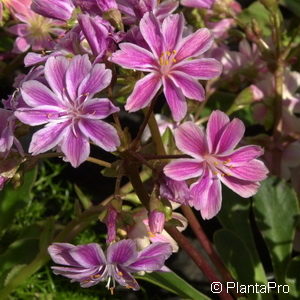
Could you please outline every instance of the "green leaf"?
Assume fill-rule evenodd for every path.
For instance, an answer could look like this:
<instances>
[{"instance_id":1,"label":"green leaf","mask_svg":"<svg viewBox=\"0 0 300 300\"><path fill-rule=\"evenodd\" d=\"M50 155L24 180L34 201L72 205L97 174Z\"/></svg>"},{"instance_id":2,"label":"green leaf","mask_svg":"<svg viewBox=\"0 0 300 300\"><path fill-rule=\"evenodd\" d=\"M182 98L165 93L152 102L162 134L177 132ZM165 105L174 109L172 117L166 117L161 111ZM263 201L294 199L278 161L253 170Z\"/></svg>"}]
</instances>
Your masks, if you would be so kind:
<instances>
[{"instance_id":1,"label":"green leaf","mask_svg":"<svg viewBox=\"0 0 300 300\"><path fill-rule=\"evenodd\" d=\"M184 299L201 300L206 300L211 299L194 288L183 279L173 272L152 272L154 273L146 274L143 276L135 276L138 278L147 281L160 287L166 290L178 295Z\"/></svg>"},{"instance_id":2,"label":"green leaf","mask_svg":"<svg viewBox=\"0 0 300 300\"><path fill-rule=\"evenodd\" d=\"M224 187L223 192L223 198L225 199L222 204L222 208L218 216L218 218L223 227L235 233L240 240L242 241L249 251L254 268L253 269L254 273L253 278L256 283L266 284L267 280L265 272L262 264L259 257L254 240L249 217L250 211L250 203L249 199L245 199L233 192L228 188ZM269 298L268 294L261 294L262 298Z\"/></svg>"},{"instance_id":3,"label":"green leaf","mask_svg":"<svg viewBox=\"0 0 300 300\"><path fill-rule=\"evenodd\" d=\"M15 189L12 184L8 184L0 193L0 232L7 228L11 223L16 211L24 207L30 198L30 192L36 177L37 172L36 167L30 171L24 174L24 180L23 184L19 187Z\"/></svg>"},{"instance_id":4,"label":"green leaf","mask_svg":"<svg viewBox=\"0 0 300 300\"><path fill-rule=\"evenodd\" d=\"M245 244L236 234L231 231L226 229L218 230L214 235L214 244L220 256L232 275L237 280L239 284L249 285L250 284L264 284L264 282L259 282L255 277L255 271L256 267L252 259L251 252ZM249 294L249 299L273 299L266 294Z\"/></svg>"},{"instance_id":5,"label":"green leaf","mask_svg":"<svg viewBox=\"0 0 300 300\"><path fill-rule=\"evenodd\" d=\"M227 114L230 114L236 111L243 109L247 107L252 103L254 99L254 95L252 90L251 87L247 87L240 92L235 99L232 105L227 112Z\"/></svg>"},{"instance_id":6,"label":"green leaf","mask_svg":"<svg viewBox=\"0 0 300 300\"><path fill-rule=\"evenodd\" d=\"M245 9L238 15L238 19L243 23L248 25L251 26L252 20L255 20L258 24L259 26L262 31L263 35L268 36L271 34L270 19L270 15L268 11L260 2L256 1L255 2Z\"/></svg>"},{"instance_id":7,"label":"green leaf","mask_svg":"<svg viewBox=\"0 0 300 300\"><path fill-rule=\"evenodd\" d=\"M281 0L280 3L285 6L293 13L299 17L300 17L300 1L298 0Z\"/></svg>"},{"instance_id":8,"label":"green leaf","mask_svg":"<svg viewBox=\"0 0 300 300\"><path fill-rule=\"evenodd\" d=\"M299 216L299 208L297 198L294 191L284 180L280 180L274 177L270 177L261 184L261 188L254 197L254 210L256 222L264 238L271 255L275 275L278 284L284 284L284 278L292 250L292 243L294 239L297 216Z\"/></svg>"},{"instance_id":9,"label":"green leaf","mask_svg":"<svg viewBox=\"0 0 300 300\"><path fill-rule=\"evenodd\" d=\"M15 266L29 263L36 255L38 251L39 247L39 240L35 238L29 239L21 239L16 241L11 244L8 248L0 257L0 286L3 285L7 275Z\"/></svg>"},{"instance_id":10,"label":"green leaf","mask_svg":"<svg viewBox=\"0 0 300 300\"><path fill-rule=\"evenodd\" d=\"M287 268L286 282L289 286L290 289L288 294L296 299L300 299L300 256L296 256L298 257L294 257L290 262Z\"/></svg>"}]
</instances>

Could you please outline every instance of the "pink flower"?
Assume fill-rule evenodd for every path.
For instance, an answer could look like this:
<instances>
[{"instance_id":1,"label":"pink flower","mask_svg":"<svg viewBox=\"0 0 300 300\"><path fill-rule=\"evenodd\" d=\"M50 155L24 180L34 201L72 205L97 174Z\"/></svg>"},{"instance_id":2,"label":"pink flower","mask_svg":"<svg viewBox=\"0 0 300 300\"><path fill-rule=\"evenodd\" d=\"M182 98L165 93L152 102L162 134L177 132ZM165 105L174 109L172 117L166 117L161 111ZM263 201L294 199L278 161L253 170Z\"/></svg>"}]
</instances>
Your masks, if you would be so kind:
<instances>
[{"instance_id":1,"label":"pink flower","mask_svg":"<svg viewBox=\"0 0 300 300\"><path fill-rule=\"evenodd\" d=\"M133 112L145 107L149 104L162 86L167 101L172 113L174 120L179 121L186 115L187 109L186 97L200 101L204 100L205 92L202 86L198 81L199 79L206 80L219 76L222 68L220 63L214 59L207 58L203 58L191 60L191 58L200 56L212 46L212 36L208 29L203 28L184 38L182 37L184 25L184 19L182 15L177 14L168 16L161 25L155 16L151 13L146 13L140 23L140 30L151 51L130 43L123 43L119 45L121 49L113 54L112 61L120 65L125 68L148 72L151 72L137 82L132 93L129 97L126 104L125 109L131 112Z\"/></svg>"},{"instance_id":2,"label":"pink flower","mask_svg":"<svg viewBox=\"0 0 300 300\"><path fill-rule=\"evenodd\" d=\"M198 178L198 180L190 186L192 199L189 204L199 210L204 219L209 219L215 216L221 208L221 182L242 197L250 197L256 193L259 187L259 182L266 178L268 171L263 162L255 159L263 154L263 150L260 147L252 145L242 147L235 150L234 149L242 138L244 134L245 128L242 122L238 119L233 119L231 122L226 114L220 111L214 111L211 115L208 121L206 133L192 122L187 122L181 125L175 132L175 139L178 149L193 157L189 159L179 159L172 162L165 166L164 171L167 176L175 180L186 180L192 178Z\"/></svg>"},{"instance_id":3,"label":"pink flower","mask_svg":"<svg viewBox=\"0 0 300 300\"><path fill-rule=\"evenodd\" d=\"M158 234L151 232L149 224L149 220L147 216L147 210L143 208L137 212L133 215L134 225L128 228L128 237L135 240L139 249L143 249L151 243L161 242L170 244L172 248L172 252L177 252L179 249L177 244L175 240L164 230ZM182 226L176 226L179 231L185 230L187 226L187 221L185 217L178 213L174 212L172 214L172 218L176 219L180 222Z\"/></svg>"},{"instance_id":4,"label":"pink flower","mask_svg":"<svg viewBox=\"0 0 300 300\"><path fill-rule=\"evenodd\" d=\"M13 51L17 53L26 52L31 46L33 50L43 50L48 49L54 46L53 35L57 36L63 33L65 31L58 27L62 23L57 21L46 18L34 13L30 8L31 0L27 1L19 0L10 0L7 4L13 14L21 23L8 28L8 31L13 34L18 36L15 42Z\"/></svg>"},{"instance_id":5,"label":"pink flower","mask_svg":"<svg viewBox=\"0 0 300 300\"><path fill-rule=\"evenodd\" d=\"M103 64L96 64L92 66L87 55L81 56L79 55L74 57L70 60L64 57L52 57L47 60L45 67L45 76L48 86L36 80L31 80L23 83L21 90L23 99L30 108L20 108L15 112L16 117L24 123L34 126L46 124L46 126L34 133L30 144L29 151L34 155L45 152L58 146L65 155L67 159L75 168L88 158L90 150L89 140L93 140L93 143L107 151L115 151L119 144L119 139L115 127L100 120L119 110L107 98L94 98L94 95L108 86L111 80L111 71L106 69Z\"/></svg>"},{"instance_id":6,"label":"pink flower","mask_svg":"<svg viewBox=\"0 0 300 300\"><path fill-rule=\"evenodd\" d=\"M52 266L54 274L61 275L71 279L74 282L79 282L81 287L88 288L106 280L108 281L106 287L113 292L116 281L121 285L134 290L139 290L139 285L131 274L142 271L147 272L159 271L167 268L163 265L172 253L170 245L166 243L157 243L153 244L141 251L137 251L135 242L132 240L122 240L108 246L105 254L99 244L93 243L77 246L66 243L54 243L48 247L48 252L52 259L58 266Z\"/></svg>"}]
</instances>

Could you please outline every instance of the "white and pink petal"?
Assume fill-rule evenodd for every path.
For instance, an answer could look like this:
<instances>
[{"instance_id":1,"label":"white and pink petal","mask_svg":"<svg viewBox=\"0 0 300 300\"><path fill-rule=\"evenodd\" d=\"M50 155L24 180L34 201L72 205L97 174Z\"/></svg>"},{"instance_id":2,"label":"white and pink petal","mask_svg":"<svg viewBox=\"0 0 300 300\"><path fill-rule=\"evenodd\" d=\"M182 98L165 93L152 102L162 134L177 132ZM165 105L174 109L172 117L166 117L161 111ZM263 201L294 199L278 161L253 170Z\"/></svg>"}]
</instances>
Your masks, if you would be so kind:
<instances>
[{"instance_id":1,"label":"white and pink petal","mask_svg":"<svg viewBox=\"0 0 300 300\"><path fill-rule=\"evenodd\" d=\"M176 86L171 79L167 77L163 77L163 81L164 93L169 107L171 111L172 116L175 121L181 121L185 116L187 112L187 104L185 98L181 89Z\"/></svg>"},{"instance_id":2,"label":"white and pink petal","mask_svg":"<svg viewBox=\"0 0 300 300\"><path fill-rule=\"evenodd\" d=\"M165 175L175 180L179 181L197 177L202 175L203 171L203 164L202 162L195 159L178 159L171 162L164 167L164 171Z\"/></svg>"},{"instance_id":3,"label":"white and pink petal","mask_svg":"<svg viewBox=\"0 0 300 300\"><path fill-rule=\"evenodd\" d=\"M82 135L80 130L77 128L76 124L71 124L67 129L65 132L64 137L60 145L62 151L65 155L66 160L70 162L72 166L76 168L88 158L90 151L90 145L87 138L83 135Z\"/></svg>"},{"instance_id":4,"label":"white and pink petal","mask_svg":"<svg viewBox=\"0 0 300 300\"><path fill-rule=\"evenodd\" d=\"M69 122L65 122L61 123L50 123L43 128L39 130L33 134L29 148L29 152L33 154L31 155L36 155L40 153L46 152L52 149L58 145L60 143L64 136L64 134L67 129L69 125Z\"/></svg>"},{"instance_id":5,"label":"white and pink petal","mask_svg":"<svg viewBox=\"0 0 300 300\"><path fill-rule=\"evenodd\" d=\"M80 130L84 135L86 137L90 139L98 146L105 150L110 152L115 151L120 144L120 142L116 129L111 125L100 120L82 119L81 119L78 124Z\"/></svg>"},{"instance_id":6,"label":"white and pink petal","mask_svg":"<svg viewBox=\"0 0 300 300\"><path fill-rule=\"evenodd\" d=\"M205 135L203 131L199 126L194 123L189 121L184 123L177 128L174 133L176 145L179 150L201 161L203 157L208 151L207 147L207 143Z\"/></svg>"},{"instance_id":7,"label":"white and pink petal","mask_svg":"<svg viewBox=\"0 0 300 300\"><path fill-rule=\"evenodd\" d=\"M151 101L157 93L161 86L161 79L159 75L159 74L154 73L150 73L138 81L137 82L132 93L128 98L126 103L125 108L127 111L134 112L143 108L147 106Z\"/></svg>"},{"instance_id":8,"label":"white and pink petal","mask_svg":"<svg viewBox=\"0 0 300 300\"><path fill-rule=\"evenodd\" d=\"M177 87L181 89L185 97L196 100L201 101L205 100L205 91L203 87L197 80L186 74L182 72L177 71L173 71L170 75L169 77L170 77Z\"/></svg>"}]
</instances>

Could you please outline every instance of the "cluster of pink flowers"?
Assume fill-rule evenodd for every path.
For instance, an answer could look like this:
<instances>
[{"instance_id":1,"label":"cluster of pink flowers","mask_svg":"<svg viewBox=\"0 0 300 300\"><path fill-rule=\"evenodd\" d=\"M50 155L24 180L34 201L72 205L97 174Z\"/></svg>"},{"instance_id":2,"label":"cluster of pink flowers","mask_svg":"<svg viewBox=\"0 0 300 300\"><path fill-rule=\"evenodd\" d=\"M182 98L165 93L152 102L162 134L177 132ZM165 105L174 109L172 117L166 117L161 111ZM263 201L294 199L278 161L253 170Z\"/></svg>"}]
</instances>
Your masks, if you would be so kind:
<instances>
[{"instance_id":1,"label":"cluster of pink flowers","mask_svg":"<svg viewBox=\"0 0 300 300\"><path fill-rule=\"evenodd\" d=\"M260 58L256 47L242 40L238 53L221 44L227 30L236 23L232 17L215 22L213 7L221 1L209 0L172 0L162 1L150 0L5 0L4 4L10 11L16 23L7 30L17 36L13 51L26 53L24 64L33 68L16 83L17 91L4 102L5 108L0 110L0 154L5 160L13 150L24 156L22 148L14 133L17 125L39 126L32 135L27 153L34 156L53 151L57 152L75 168L87 160L90 154L90 143L110 152L122 152L121 138L115 125L107 118L123 110L129 113L137 112L151 105L162 94L171 114L161 117L160 129L170 131L174 136L176 147L172 154L184 156L167 163L160 174L159 185L159 197L172 203L191 206L200 212L203 219L214 218L221 208L222 196L222 183L242 197L247 198L253 196L268 173L268 169L259 158L264 152L260 146L248 145L238 146L245 133L245 127L242 121L236 118L230 121L229 117L218 109L210 112L205 132L189 114L188 104L200 107L206 99L205 82L212 79L217 81L223 71L225 83L229 84L236 74L251 87L257 104L263 105L263 97L269 97L267 88L272 82L249 82L239 70L253 67L248 65L250 58L258 72L267 68ZM128 237L137 241L127 240L116 242L116 226L119 216L118 211L110 207L106 220L108 231L108 247L106 256L98 244L79 246L63 243L50 246L49 252L54 262L62 266L53 267L54 272L80 283L82 287L88 287L108 279L108 289L115 280L124 286L137 290L139 287L131 272L163 270L165 261L178 248L175 242L164 230L166 215L163 210L156 208L148 212L144 209L135 213L133 224L127 228ZM173 13L179 5L208 10L206 27L191 32L182 13ZM118 84L118 79L125 79L134 78L130 83L132 88L123 107L111 97ZM285 125L290 127L300 120L291 113L300 107L298 98L287 94L284 100L286 108L284 115ZM185 230L186 218L173 211L171 218L177 219L182 225L177 229ZM239 12L240 6L234 1L226 1L234 14ZM267 114L267 108L256 106L258 118ZM0 188L8 179L0 175ZM118 69L126 76L118 78ZM140 253L136 248L146 247Z\"/></svg>"}]
</instances>

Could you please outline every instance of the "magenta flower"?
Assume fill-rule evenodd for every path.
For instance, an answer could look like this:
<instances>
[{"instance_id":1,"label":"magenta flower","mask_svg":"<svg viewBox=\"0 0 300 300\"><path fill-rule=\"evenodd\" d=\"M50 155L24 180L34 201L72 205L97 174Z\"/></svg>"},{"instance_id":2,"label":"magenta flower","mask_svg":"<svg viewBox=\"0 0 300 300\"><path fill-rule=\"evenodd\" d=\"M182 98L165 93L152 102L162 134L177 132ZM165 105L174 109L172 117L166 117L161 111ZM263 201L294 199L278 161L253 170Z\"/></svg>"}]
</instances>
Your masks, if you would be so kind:
<instances>
[{"instance_id":1,"label":"magenta flower","mask_svg":"<svg viewBox=\"0 0 300 300\"><path fill-rule=\"evenodd\" d=\"M210 9L216 0L181 0L181 4L184 6L198 8L203 8Z\"/></svg>"},{"instance_id":2,"label":"magenta flower","mask_svg":"<svg viewBox=\"0 0 300 300\"><path fill-rule=\"evenodd\" d=\"M197 79L207 80L218 76L221 72L221 64L214 59L208 58L203 58L191 60L190 58L197 57L202 54L210 48L212 44L212 35L206 28L200 29L194 33L184 38L182 36L184 25L184 19L182 15L177 14L168 16L161 25L152 13L146 13L140 23L140 30L151 51L130 43L123 43L119 45L121 49L113 54L112 61L120 65L125 68L148 72L151 72L137 82L133 91L129 97L125 106L126 110L133 112L145 107L149 104L162 86L168 104L171 110L174 120L179 121L186 115L187 110L186 97L200 101L204 100L205 94L203 87Z\"/></svg>"},{"instance_id":3,"label":"magenta flower","mask_svg":"<svg viewBox=\"0 0 300 300\"><path fill-rule=\"evenodd\" d=\"M64 266L56 266L52 267L55 273L66 277L72 279L72 282L79 282L82 287L86 288L95 285L108 279L106 287L112 291L115 287L115 280L121 285L134 290L138 290L139 286L137 282L131 274L132 272L147 271L157 271L164 267L165 260L170 256L172 251L170 245L166 243L155 243L151 245L139 252L136 249L136 243L132 240L123 240L109 246L105 254L99 245L94 243L85 245L76 246L66 243L55 243L48 248L49 253L54 262Z\"/></svg>"},{"instance_id":4,"label":"magenta flower","mask_svg":"<svg viewBox=\"0 0 300 300\"><path fill-rule=\"evenodd\" d=\"M106 151L115 151L119 144L119 139L116 130L112 126L100 120L119 110L107 98L93 98L94 94L99 92L108 86L111 80L111 71L106 69L104 64L96 64L92 66L87 55L81 56L79 55L74 57L70 60L64 57L52 57L47 60L45 67L45 77L49 87L39 81L31 80L23 83L21 90L23 99L30 108L20 108L15 112L16 117L24 123L33 126L46 124L46 126L34 133L30 144L29 151L34 155L45 152L57 146L58 146L65 155L66 159L75 167L79 166L89 155L90 149L89 140Z\"/></svg>"},{"instance_id":5,"label":"magenta flower","mask_svg":"<svg viewBox=\"0 0 300 300\"><path fill-rule=\"evenodd\" d=\"M238 118L230 121L227 115L220 111L214 111L210 117L207 126L206 134L197 126L191 122L187 122L181 125L175 132L175 139L177 147L183 152L193 157L190 159L179 159L168 164L164 169L165 174L175 180L184 180L192 178L200 178L190 186L192 198L189 203L201 212L203 219L209 219L215 216L221 208L221 182L236 193L245 198L253 196L257 191L260 185L259 182L266 178L268 171L263 162L255 159L263 154L263 150L260 147L252 145L241 147L235 150L234 149L242 138L245 130L243 123Z\"/></svg>"}]
</instances>

